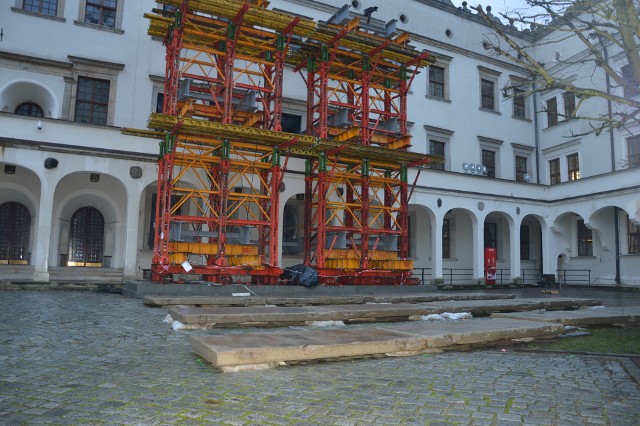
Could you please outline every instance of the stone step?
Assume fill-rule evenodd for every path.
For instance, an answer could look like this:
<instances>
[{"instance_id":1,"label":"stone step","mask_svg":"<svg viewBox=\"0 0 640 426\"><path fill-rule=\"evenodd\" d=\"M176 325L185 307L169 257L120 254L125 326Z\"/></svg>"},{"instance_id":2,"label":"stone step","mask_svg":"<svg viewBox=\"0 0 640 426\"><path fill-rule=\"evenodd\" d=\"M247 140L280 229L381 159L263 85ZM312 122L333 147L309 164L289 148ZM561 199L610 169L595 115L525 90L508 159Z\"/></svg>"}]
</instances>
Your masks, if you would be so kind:
<instances>
[{"instance_id":1,"label":"stone step","mask_svg":"<svg viewBox=\"0 0 640 426\"><path fill-rule=\"evenodd\" d=\"M384 328L368 328L305 330L208 336L192 336L189 341L194 351L213 365L225 371L268 368L294 362L329 359L343 359L357 357L414 355L464 345L475 345L514 339L543 337L561 334L564 330L563 325L543 322L504 319L431 322L423 321L396 325Z\"/></svg>"},{"instance_id":2,"label":"stone step","mask_svg":"<svg viewBox=\"0 0 640 426\"><path fill-rule=\"evenodd\" d=\"M493 318L502 318L523 320L542 321L558 323L568 326L608 325L615 324L640 323L640 306L628 306L630 307L600 308L583 309L572 311L555 311L551 312L547 311L509 313L495 313L490 316Z\"/></svg>"},{"instance_id":3,"label":"stone step","mask_svg":"<svg viewBox=\"0 0 640 426\"><path fill-rule=\"evenodd\" d=\"M429 314L439 314L445 312L469 312L476 316L487 315L495 311L524 311L534 309L563 309L597 304L597 301L589 299L551 298L502 300L450 301L415 304L368 304L328 305L293 307L250 306L246 307L174 307L169 310L170 316L184 324L221 327L240 326L276 326L306 323L316 321L370 322L379 321L402 321Z\"/></svg>"},{"instance_id":4,"label":"stone step","mask_svg":"<svg viewBox=\"0 0 640 426\"><path fill-rule=\"evenodd\" d=\"M67 282L71 283L76 282L88 282L111 283L123 283L123 268L97 268L75 267L51 267L49 270L49 280L52 282Z\"/></svg>"}]
</instances>

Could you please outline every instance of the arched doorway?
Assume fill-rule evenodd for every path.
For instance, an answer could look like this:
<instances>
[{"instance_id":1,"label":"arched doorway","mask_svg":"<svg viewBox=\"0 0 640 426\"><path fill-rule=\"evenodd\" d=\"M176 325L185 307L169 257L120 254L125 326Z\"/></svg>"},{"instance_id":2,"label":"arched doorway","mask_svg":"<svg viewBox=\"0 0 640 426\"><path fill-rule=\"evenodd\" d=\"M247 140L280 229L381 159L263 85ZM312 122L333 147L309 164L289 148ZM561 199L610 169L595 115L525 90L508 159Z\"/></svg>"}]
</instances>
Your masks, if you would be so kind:
<instances>
[{"instance_id":1,"label":"arched doorway","mask_svg":"<svg viewBox=\"0 0 640 426\"><path fill-rule=\"evenodd\" d=\"M0 264L28 264L28 247L30 234L31 220L31 216L27 207L17 202L7 202L0 205Z\"/></svg>"},{"instance_id":2,"label":"arched doorway","mask_svg":"<svg viewBox=\"0 0 640 426\"><path fill-rule=\"evenodd\" d=\"M93 207L84 207L79 209L72 215L70 227L69 246L69 258L67 266L101 267L102 263L104 242L104 219L100 211Z\"/></svg>"}]
</instances>

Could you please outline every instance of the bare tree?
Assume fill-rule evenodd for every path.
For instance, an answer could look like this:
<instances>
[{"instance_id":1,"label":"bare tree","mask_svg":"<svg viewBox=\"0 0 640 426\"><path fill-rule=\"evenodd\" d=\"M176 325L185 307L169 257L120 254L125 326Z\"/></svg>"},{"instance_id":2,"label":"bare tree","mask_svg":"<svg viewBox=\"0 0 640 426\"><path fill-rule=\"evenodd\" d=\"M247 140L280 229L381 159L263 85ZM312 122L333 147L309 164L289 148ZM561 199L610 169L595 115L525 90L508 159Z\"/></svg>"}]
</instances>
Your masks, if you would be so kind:
<instances>
[{"instance_id":1,"label":"bare tree","mask_svg":"<svg viewBox=\"0 0 640 426\"><path fill-rule=\"evenodd\" d=\"M628 128L640 122L640 52L639 48L640 34L640 0L526 0L530 8L512 11L501 16L508 21L506 25L481 6L473 8L495 32L485 39L485 47L496 55L515 63L527 70L530 81L512 81L502 89L507 97L521 96L555 89L575 94L577 101L575 107L559 115L565 119L586 119L589 124L588 130L579 134L600 133L605 130ZM556 54L556 63L548 65L533 53L535 49L546 49L552 44L573 43L580 42L579 53L563 58ZM606 84L602 85L585 83L585 78L575 78L568 73L558 72L559 67L593 75L604 72ZM596 113L592 109L583 107L589 102L598 99L605 100L608 105L607 110ZM515 33L516 24L521 28L531 28L519 33ZM619 67L619 62L625 62L625 66ZM611 61L613 54L617 61Z\"/></svg>"}]
</instances>

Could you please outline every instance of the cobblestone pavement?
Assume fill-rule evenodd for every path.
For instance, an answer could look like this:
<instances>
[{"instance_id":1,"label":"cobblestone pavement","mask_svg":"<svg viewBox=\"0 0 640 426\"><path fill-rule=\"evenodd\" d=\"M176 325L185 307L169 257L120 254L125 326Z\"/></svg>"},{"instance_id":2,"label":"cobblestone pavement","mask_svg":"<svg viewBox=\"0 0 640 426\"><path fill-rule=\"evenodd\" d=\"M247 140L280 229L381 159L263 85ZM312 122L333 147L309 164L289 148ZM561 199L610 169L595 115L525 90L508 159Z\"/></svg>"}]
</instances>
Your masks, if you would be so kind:
<instances>
[{"instance_id":1,"label":"cobblestone pavement","mask_svg":"<svg viewBox=\"0 0 640 426\"><path fill-rule=\"evenodd\" d=\"M221 373L206 364L191 351L187 339L194 333L240 333L248 330L174 331L162 322L167 309L145 307L139 299L127 299L118 295L68 292L0 292L0 424L132 424L153 425L164 424L387 425L461 424L466 425L640 425L640 388L617 359L568 355L526 354L494 349L405 357L329 362L280 367L272 370L236 373Z\"/></svg>"}]
</instances>

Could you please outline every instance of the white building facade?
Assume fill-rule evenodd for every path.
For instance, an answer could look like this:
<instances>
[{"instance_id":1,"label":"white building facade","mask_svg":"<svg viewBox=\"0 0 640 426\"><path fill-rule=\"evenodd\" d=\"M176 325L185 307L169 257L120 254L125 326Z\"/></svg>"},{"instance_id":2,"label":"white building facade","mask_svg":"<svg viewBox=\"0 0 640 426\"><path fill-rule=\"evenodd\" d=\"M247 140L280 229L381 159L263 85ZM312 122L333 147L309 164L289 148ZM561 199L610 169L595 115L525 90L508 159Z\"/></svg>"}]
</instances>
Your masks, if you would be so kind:
<instances>
[{"instance_id":1,"label":"white building facade","mask_svg":"<svg viewBox=\"0 0 640 426\"><path fill-rule=\"evenodd\" d=\"M490 56L483 42L491 30L470 10L455 7L446 0L348 1L353 14L360 15L371 5L379 8L371 17L383 23L396 18L399 29L410 32L413 47L434 53L436 63L416 76L408 102L413 151L443 156L444 164L421 170L410 203L410 253L418 276L429 282L475 282L483 279L485 248L496 248L498 281L535 283L541 274L552 274L569 283L640 286L640 127L578 137L589 123L552 114L554 102L558 112L572 107L570 95L553 91L525 98L507 99L500 89L510 81L526 80L524 69ZM113 0L98 2L83 0L11 0L0 5L0 276L7 280L56 281L93 278L105 280L140 279L150 267L157 174L158 140L122 135L122 128L145 128L149 114L161 108L165 52L162 41L148 36L144 13L163 6L151 0ZM282 266L301 262L303 176L292 165L281 194ZM597 69L563 69L561 58L585 53L569 42L553 47L538 49L535 54L550 64L551 70L602 88L605 83ZM284 111L290 131L305 131L305 86L299 75L288 70L285 76ZM326 21L347 0L273 0L269 7ZM623 55L610 51L611 65L618 70L626 65ZM591 101L585 108L607 110L606 102ZM533 34L512 31L524 43L531 42ZM409 178L412 183L418 170L412 170Z\"/></svg>"}]
</instances>

